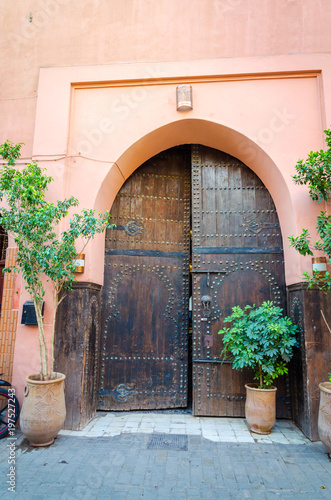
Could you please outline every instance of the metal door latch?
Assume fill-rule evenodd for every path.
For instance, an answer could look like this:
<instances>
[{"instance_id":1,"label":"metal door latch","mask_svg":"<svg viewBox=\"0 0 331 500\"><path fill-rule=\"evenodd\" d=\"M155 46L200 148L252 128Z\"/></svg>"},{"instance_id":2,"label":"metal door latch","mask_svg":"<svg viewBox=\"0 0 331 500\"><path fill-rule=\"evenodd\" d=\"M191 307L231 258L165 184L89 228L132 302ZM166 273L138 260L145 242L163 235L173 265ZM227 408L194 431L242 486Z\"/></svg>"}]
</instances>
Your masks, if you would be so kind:
<instances>
[{"instance_id":1,"label":"metal door latch","mask_svg":"<svg viewBox=\"0 0 331 500\"><path fill-rule=\"evenodd\" d=\"M205 295L201 297L202 312L201 317L201 321L206 321L209 316L210 316L211 312L211 298L209 295Z\"/></svg>"},{"instance_id":2,"label":"metal door latch","mask_svg":"<svg viewBox=\"0 0 331 500\"><path fill-rule=\"evenodd\" d=\"M205 335L204 338L204 345L207 347L212 347L213 345L213 335Z\"/></svg>"}]
</instances>

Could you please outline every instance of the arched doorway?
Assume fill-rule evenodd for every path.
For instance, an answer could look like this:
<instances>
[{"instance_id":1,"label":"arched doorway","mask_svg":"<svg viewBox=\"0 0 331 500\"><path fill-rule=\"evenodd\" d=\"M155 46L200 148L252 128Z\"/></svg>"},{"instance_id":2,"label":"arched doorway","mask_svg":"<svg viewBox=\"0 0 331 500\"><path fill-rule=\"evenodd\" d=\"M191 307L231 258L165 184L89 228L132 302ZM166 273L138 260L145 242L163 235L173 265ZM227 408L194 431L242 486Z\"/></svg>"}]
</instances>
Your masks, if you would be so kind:
<instances>
[{"instance_id":1,"label":"arched doorway","mask_svg":"<svg viewBox=\"0 0 331 500\"><path fill-rule=\"evenodd\" d=\"M229 155L205 146L187 145L169 149L145 162L125 183L118 194L111 210L117 229L106 234L105 277L102 304L102 327L100 409L117 410L172 408L187 406L192 367L193 414L198 415L244 416L244 383L251 380L250 374L233 371L230 363L221 363L220 354L222 348L221 339L217 334L233 305L259 304L264 300L271 300L285 309L285 287L282 240L276 209L269 193L258 177L240 161ZM285 379L279 385L278 417L290 417L289 385ZM189 333L189 299L192 295L192 339Z\"/></svg>"}]
</instances>

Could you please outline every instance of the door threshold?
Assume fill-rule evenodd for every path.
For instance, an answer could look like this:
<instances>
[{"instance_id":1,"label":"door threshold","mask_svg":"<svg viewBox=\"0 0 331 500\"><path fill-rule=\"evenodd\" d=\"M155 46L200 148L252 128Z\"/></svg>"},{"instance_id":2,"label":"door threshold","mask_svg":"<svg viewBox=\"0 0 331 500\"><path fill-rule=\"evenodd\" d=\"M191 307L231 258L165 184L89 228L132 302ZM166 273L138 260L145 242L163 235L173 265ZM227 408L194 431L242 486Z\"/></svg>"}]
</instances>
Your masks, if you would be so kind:
<instances>
[{"instance_id":1,"label":"door threshold","mask_svg":"<svg viewBox=\"0 0 331 500\"><path fill-rule=\"evenodd\" d=\"M191 414L192 416L192 406L189 406L184 408L162 409L154 409L142 410L144 409L126 410L122 411L116 410L97 410L97 416L102 416L102 414L113 413L123 414L132 413L141 413L148 414L152 413L165 414Z\"/></svg>"}]
</instances>

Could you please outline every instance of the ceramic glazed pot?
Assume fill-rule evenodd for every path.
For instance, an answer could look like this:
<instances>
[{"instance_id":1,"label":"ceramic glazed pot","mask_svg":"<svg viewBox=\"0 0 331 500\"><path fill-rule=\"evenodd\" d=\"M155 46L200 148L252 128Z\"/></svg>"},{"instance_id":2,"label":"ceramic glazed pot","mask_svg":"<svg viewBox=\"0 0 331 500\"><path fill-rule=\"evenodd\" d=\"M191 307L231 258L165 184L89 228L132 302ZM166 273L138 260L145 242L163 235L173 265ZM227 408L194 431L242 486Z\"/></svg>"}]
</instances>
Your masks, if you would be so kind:
<instances>
[{"instance_id":1,"label":"ceramic glazed pot","mask_svg":"<svg viewBox=\"0 0 331 500\"><path fill-rule=\"evenodd\" d=\"M246 392L245 415L247 421L251 429L251 431L260 434L269 434L276 421L276 394L277 388L273 387L269 389L258 389L258 384L245 384Z\"/></svg>"},{"instance_id":2,"label":"ceramic glazed pot","mask_svg":"<svg viewBox=\"0 0 331 500\"><path fill-rule=\"evenodd\" d=\"M26 386L24 392L24 399L22 409L20 416L20 424L22 432L28 439L32 446L46 446L52 444L59 431L63 426L66 415L64 392L64 385L65 375L59 373L55 373L56 378L54 380L42 381L38 380L39 374L32 375L26 378Z\"/></svg>"},{"instance_id":3,"label":"ceramic glazed pot","mask_svg":"<svg viewBox=\"0 0 331 500\"><path fill-rule=\"evenodd\" d=\"M331 452L331 382L323 382L319 384L320 394L320 400L318 420L318 431L320 439L325 447L330 454Z\"/></svg>"}]
</instances>

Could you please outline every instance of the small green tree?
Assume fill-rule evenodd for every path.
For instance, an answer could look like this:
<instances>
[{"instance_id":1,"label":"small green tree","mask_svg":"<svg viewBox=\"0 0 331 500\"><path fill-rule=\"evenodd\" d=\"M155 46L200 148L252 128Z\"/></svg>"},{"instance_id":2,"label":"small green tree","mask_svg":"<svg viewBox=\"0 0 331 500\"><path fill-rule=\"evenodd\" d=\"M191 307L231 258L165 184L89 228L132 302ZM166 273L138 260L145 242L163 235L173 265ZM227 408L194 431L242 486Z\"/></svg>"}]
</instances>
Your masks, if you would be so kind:
<instances>
[{"instance_id":1,"label":"small green tree","mask_svg":"<svg viewBox=\"0 0 331 500\"><path fill-rule=\"evenodd\" d=\"M297 326L292 324L291 320L283 315L282 309L273 305L272 301L266 301L259 307L246 305L244 309L238 306L232 307L232 314L224 319L224 323L232 323L231 328L222 328L218 333L223 335L224 348L221 353L222 359L231 359L233 369L241 370L245 368L250 368L254 370L254 379L259 381L259 388L265 389L270 387L275 379L281 375L288 373L287 363L293 355L293 347L297 345L296 337Z\"/></svg>"},{"instance_id":2,"label":"small green tree","mask_svg":"<svg viewBox=\"0 0 331 500\"><path fill-rule=\"evenodd\" d=\"M49 185L53 180L35 161L21 168L16 166L16 161L20 156L21 143L15 145L7 140L0 148L0 154L5 162L0 171L0 199L3 203L1 210L1 224L6 231L13 234L18 249L16 263L13 267L5 268L3 272L20 271L25 281L25 287L34 302L38 326L38 331L40 366L40 376L41 380L53 379L55 319L58 308L61 300L60 295L63 290L70 289L75 281L75 257L77 253L76 244L78 238L83 242L83 247L79 253L81 253L87 244L97 233L101 233L108 227L114 227L110 222L110 216L108 212L102 214L90 209L83 209L80 214L75 214L71 216L66 229L59 235L59 223L67 217L71 208L79 205L78 199L71 197L53 204L46 200L46 193ZM46 291L46 286L51 287L54 304L54 312L52 324L52 338L50 355L48 352L42 314L42 304Z\"/></svg>"},{"instance_id":3,"label":"small green tree","mask_svg":"<svg viewBox=\"0 0 331 500\"><path fill-rule=\"evenodd\" d=\"M297 174L293 176L294 183L308 186L311 199L320 203L324 201L328 203L331 196L331 129L325 129L327 149L314 152L310 152L306 161L301 159L297 162L296 169ZM320 251L326 254L329 259L328 265L330 265L331 251L331 215L327 215L327 211L321 211L317 218L316 228L320 239L313 244L308 229L303 229L301 234L297 237L291 236L289 238L292 246L302 255L313 255L313 250ZM331 288L331 275L328 270L323 277L317 270L312 273L304 272L304 278L307 282L310 289L315 285L324 292L328 292Z\"/></svg>"}]
</instances>

